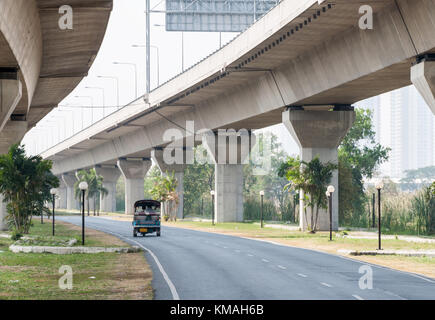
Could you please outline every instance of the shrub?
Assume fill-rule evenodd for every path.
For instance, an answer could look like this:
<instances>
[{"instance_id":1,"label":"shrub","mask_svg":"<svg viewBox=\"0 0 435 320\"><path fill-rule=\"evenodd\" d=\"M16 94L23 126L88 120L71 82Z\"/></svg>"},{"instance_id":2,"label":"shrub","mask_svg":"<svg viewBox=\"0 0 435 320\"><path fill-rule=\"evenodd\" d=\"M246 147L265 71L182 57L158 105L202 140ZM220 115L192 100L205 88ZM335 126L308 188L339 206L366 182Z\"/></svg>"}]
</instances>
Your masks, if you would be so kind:
<instances>
[{"instance_id":1,"label":"shrub","mask_svg":"<svg viewBox=\"0 0 435 320\"><path fill-rule=\"evenodd\" d=\"M23 235L19 232L17 230L13 230L11 236L11 238L13 241L17 241L21 239Z\"/></svg>"}]
</instances>

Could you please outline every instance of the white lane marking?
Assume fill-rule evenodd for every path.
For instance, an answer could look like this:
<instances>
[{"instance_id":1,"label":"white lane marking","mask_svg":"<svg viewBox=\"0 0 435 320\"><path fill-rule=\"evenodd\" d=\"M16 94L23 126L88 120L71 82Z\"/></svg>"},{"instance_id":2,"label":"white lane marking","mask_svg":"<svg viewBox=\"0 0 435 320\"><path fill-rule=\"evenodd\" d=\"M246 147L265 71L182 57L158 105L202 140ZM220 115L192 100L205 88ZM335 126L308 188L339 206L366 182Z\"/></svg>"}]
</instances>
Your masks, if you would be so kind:
<instances>
[{"instance_id":1,"label":"white lane marking","mask_svg":"<svg viewBox=\"0 0 435 320\"><path fill-rule=\"evenodd\" d=\"M278 268L285 270L288 269L286 267L279 265L278 264Z\"/></svg>"},{"instance_id":2,"label":"white lane marking","mask_svg":"<svg viewBox=\"0 0 435 320\"><path fill-rule=\"evenodd\" d=\"M263 262L268 263L269 261L265 259L262 259Z\"/></svg>"},{"instance_id":3,"label":"white lane marking","mask_svg":"<svg viewBox=\"0 0 435 320\"><path fill-rule=\"evenodd\" d=\"M365 300L363 298L357 295L353 295L351 296L358 300Z\"/></svg>"},{"instance_id":4,"label":"white lane marking","mask_svg":"<svg viewBox=\"0 0 435 320\"><path fill-rule=\"evenodd\" d=\"M224 249L227 249L229 247L223 246Z\"/></svg>"},{"instance_id":5,"label":"white lane marking","mask_svg":"<svg viewBox=\"0 0 435 320\"><path fill-rule=\"evenodd\" d=\"M246 254L250 257L253 257L255 255L251 254Z\"/></svg>"},{"instance_id":6,"label":"white lane marking","mask_svg":"<svg viewBox=\"0 0 435 320\"><path fill-rule=\"evenodd\" d=\"M407 299L400 296L392 292L388 291L384 291L386 294L396 297L402 300L407 300Z\"/></svg>"},{"instance_id":7,"label":"white lane marking","mask_svg":"<svg viewBox=\"0 0 435 320\"><path fill-rule=\"evenodd\" d=\"M301 277L302 277L306 278L307 276L307 275L300 273L296 274Z\"/></svg>"},{"instance_id":8,"label":"white lane marking","mask_svg":"<svg viewBox=\"0 0 435 320\"><path fill-rule=\"evenodd\" d=\"M129 239L119 234L111 232L106 230L105 232L133 242L135 243L149 253L153 258L159 269L169 288L171 292L174 301L175 300L180 300L180 298L176 289L174 285L165 271L163 267L157 257L152 251L133 239ZM104 229L99 229L102 230Z\"/></svg>"},{"instance_id":9,"label":"white lane marking","mask_svg":"<svg viewBox=\"0 0 435 320\"><path fill-rule=\"evenodd\" d=\"M180 227L170 227L166 226L165 228L169 229L173 228L174 229L180 229L192 231L201 233L216 234L221 236L237 238L263 242L268 243L279 246L314 252L339 258L351 261L358 264L363 265L369 265L378 268L390 271L393 271L412 276L423 280L431 283L435 283L435 279L426 277L410 272L395 269L375 264L369 263L363 261L350 258L341 255L328 253L320 250L303 248L280 243L268 240L245 237L233 235L228 235L217 233L210 232L191 229L184 228Z\"/></svg>"},{"instance_id":10,"label":"white lane marking","mask_svg":"<svg viewBox=\"0 0 435 320\"><path fill-rule=\"evenodd\" d=\"M327 287L331 287L333 286L329 284L324 282L321 282L322 285Z\"/></svg>"},{"instance_id":11,"label":"white lane marking","mask_svg":"<svg viewBox=\"0 0 435 320\"><path fill-rule=\"evenodd\" d=\"M237 253L240 253L242 251L238 250L233 250Z\"/></svg>"}]
</instances>

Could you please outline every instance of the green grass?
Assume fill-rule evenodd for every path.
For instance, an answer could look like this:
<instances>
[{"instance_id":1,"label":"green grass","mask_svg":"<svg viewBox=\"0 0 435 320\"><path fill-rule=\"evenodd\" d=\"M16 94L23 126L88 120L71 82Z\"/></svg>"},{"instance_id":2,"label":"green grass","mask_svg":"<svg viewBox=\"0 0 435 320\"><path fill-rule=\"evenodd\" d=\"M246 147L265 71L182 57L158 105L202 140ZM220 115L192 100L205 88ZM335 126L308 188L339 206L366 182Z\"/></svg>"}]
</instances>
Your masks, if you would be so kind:
<instances>
[{"instance_id":1,"label":"green grass","mask_svg":"<svg viewBox=\"0 0 435 320\"><path fill-rule=\"evenodd\" d=\"M117 298L130 299L128 291L122 294L117 292L121 274L126 277L126 267L136 263L128 263L129 259L141 260L140 267L145 270L147 266L142 253L134 254L105 253L95 254L75 254L65 255L22 253L15 254L9 251L9 246L14 242L10 239L0 238L0 299L27 300L46 300L57 299L61 300L78 299L96 299ZM73 271L73 290L63 290L59 288L58 282L62 274L59 273L59 268L65 265L70 266ZM57 239L81 238L80 232L64 225L56 225ZM46 236L51 234L51 224L46 223L42 225L35 221L31 231L31 235ZM109 236L99 239L92 235L87 237L87 246L97 245L112 246ZM140 290L151 297L151 288L145 289L145 287ZM144 278L142 282L150 281Z\"/></svg>"},{"instance_id":2,"label":"green grass","mask_svg":"<svg viewBox=\"0 0 435 320\"><path fill-rule=\"evenodd\" d=\"M214 226L209 222L187 221L177 221L173 226L182 226L201 228L206 228L212 231L220 231L236 233L249 237L266 239L297 240L306 241L313 245L326 245L331 244L329 240L329 232L319 232L314 234L306 232L292 230L280 229L265 227L262 230L259 225L253 222L235 223L219 223ZM340 246L345 249L352 248L356 250L375 250L378 246L378 239L355 239L336 237L334 232L334 246ZM435 243L421 243L409 242L401 240L391 239L383 239L382 244L384 249L392 249L426 250L435 249ZM353 232L347 232L351 235Z\"/></svg>"},{"instance_id":3,"label":"green grass","mask_svg":"<svg viewBox=\"0 0 435 320\"><path fill-rule=\"evenodd\" d=\"M80 231L75 230L61 222L57 222L55 228L55 237L52 237L52 224L51 220L45 220L42 225L39 220L35 221L34 219L33 224L30 230L30 236L38 236L46 238L47 241L65 240L76 239L77 241L76 246L81 246L82 236ZM105 241L101 240L96 237L85 237L85 247L105 246Z\"/></svg>"}]
</instances>

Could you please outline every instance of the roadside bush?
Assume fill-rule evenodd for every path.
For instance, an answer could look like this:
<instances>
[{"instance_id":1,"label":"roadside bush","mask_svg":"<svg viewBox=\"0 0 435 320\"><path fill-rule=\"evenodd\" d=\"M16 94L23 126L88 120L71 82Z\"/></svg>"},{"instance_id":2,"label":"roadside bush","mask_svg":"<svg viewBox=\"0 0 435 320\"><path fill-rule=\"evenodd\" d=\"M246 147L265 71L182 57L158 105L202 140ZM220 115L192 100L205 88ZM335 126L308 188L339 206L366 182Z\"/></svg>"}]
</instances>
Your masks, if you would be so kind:
<instances>
[{"instance_id":1,"label":"roadside bush","mask_svg":"<svg viewBox=\"0 0 435 320\"><path fill-rule=\"evenodd\" d=\"M261 216L261 200L253 197L249 197L244 200L244 220L260 220ZM274 203L268 200L264 199L263 208L263 219L270 221L283 221L282 217L279 213Z\"/></svg>"},{"instance_id":2,"label":"roadside bush","mask_svg":"<svg viewBox=\"0 0 435 320\"><path fill-rule=\"evenodd\" d=\"M20 240L21 239L23 235L19 232L15 230L13 230L11 234L11 240L16 241Z\"/></svg>"}]
</instances>

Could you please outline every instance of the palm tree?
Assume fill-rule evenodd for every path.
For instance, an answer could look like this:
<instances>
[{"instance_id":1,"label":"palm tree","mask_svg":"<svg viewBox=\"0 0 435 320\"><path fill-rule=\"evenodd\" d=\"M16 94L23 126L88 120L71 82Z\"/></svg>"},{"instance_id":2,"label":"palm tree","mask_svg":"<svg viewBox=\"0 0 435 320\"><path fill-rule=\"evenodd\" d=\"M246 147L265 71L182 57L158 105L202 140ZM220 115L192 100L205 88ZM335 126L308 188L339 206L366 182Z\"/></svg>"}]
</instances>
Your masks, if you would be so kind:
<instances>
[{"instance_id":1,"label":"palm tree","mask_svg":"<svg viewBox=\"0 0 435 320\"><path fill-rule=\"evenodd\" d=\"M103 177L98 175L94 168L89 170L80 170L77 174L78 180L74 186L75 192L75 196L78 200L81 194L81 190L79 188L79 184L84 181L88 183L88 188L85 194L85 197L88 217L90 214L90 201L93 201L94 205L93 212L94 217L96 215L97 199L101 194L103 198L108 194L108 190L103 187ZM98 210L98 216L99 214L99 208Z\"/></svg>"},{"instance_id":2,"label":"palm tree","mask_svg":"<svg viewBox=\"0 0 435 320\"><path fill-rule=\"evenodd\" d=\"M320 208L327 209L327 198L325 192L332 178L333 170L337 170L338 166L330 162L324 163L321 162L317 156L311 162L300 161L298 158L290 158L280 167L279 171L282 176L283 172L289 181L289 182L285 187L286 190L304 190L304 206L306 223L309 227L310 231L314 233L317 229L319 212ZM307 207L311 208L310 223L308 225L307 217Z\"/></svg>"},{"instance_id":3,"label":"palm tree","mask_svg":"<svg viewBox=\"0 0 435 320\"><path fill-rule=\"evenodd\" d=\"M16 234L27 234L30 228L33 215L41 215L45 212L49 212L49 208L45 208L44 204L51 201L50 189L59 186L59 181L51 172L52 162L48 160L44 160L39 156L27 157L23 146L16 144L10 148L8 153L0 156L0 192L3 196L3 200L7 205L7 212L6 221L11 228L13 228Z\"/></svg>"},{"instance_id":4,"label":"palm tree","mask_svg":"<svg viewBox=\"0 0 435 320\"><path fill-rule=\"evenodd\" d=\"M170 175L161 175L155 178L154 185L150 192L154 199L163 203L164 208L163 212L167 214L169 219L176 220L176 214L179 202L179 198L176 190L178 183L175 177L174 172Z\"/></svg>"}]
</instances>

